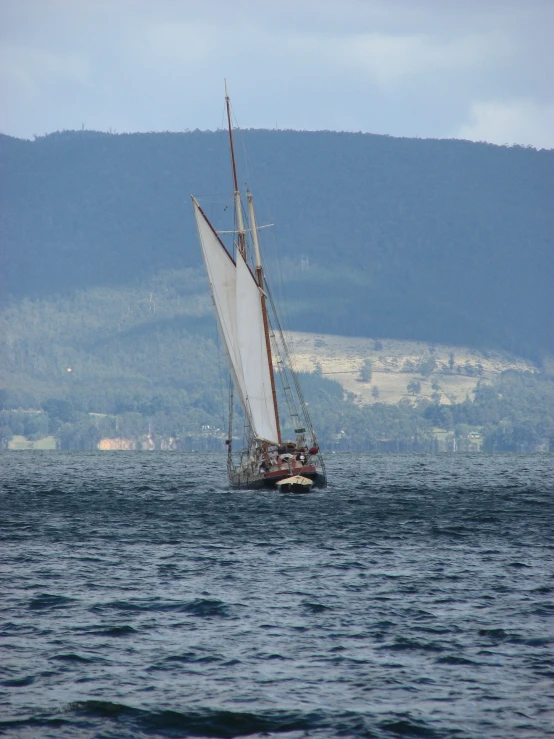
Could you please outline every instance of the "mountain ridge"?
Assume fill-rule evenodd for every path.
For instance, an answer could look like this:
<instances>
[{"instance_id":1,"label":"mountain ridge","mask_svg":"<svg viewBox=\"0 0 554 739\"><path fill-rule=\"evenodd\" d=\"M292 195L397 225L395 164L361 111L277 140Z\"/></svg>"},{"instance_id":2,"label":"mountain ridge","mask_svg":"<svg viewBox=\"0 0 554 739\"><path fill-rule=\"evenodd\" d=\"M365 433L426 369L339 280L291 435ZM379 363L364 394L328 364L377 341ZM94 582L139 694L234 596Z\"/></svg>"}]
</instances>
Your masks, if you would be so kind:
<instances>
[{"instance_id":1,"label":"mountain ridge","mask_svg":"<svg viewBox=\"0 0 554 739\"><path fill-rule=\"evenodd\" d=\"M554 352L553 242L554 151L444 139L410 139L363 133L277 131L248 129L236 132L240 161L245 147L250 160L239 162L239 179L250 168L260 222L276 222L277 239L264 230L265 256L270 266L278 260L288 265L283 289L291 304L291 322L297 330L452 343L497 348L538 359ZM165 269L197 268L201 262L188 197L190 193L230 193L226 132L118 134L78 131L49 134L32 141L1 137L0 162L3 172L1 238L5 271L3 295L10 300L67 293L92 287L128 285ZM212 198L207 208L219 229L229 224L229 196Z\"/></svg>"}]
</instances>

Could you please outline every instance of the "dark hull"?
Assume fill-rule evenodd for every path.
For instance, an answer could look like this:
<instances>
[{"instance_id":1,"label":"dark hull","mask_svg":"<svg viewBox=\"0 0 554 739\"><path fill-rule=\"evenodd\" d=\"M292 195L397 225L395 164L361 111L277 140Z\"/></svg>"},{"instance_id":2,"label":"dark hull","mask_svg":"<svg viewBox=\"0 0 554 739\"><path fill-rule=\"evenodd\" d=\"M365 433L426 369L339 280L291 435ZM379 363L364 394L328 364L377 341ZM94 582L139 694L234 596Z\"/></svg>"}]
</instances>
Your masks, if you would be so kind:
<instances>
[{"instance_id":1,"label":"dark hull","mask_svg":"<svg viewBox=\"0 0 554 739\"><path fill-rule=\"evenodd\" d=\"M267 490L276 489L276 483L291 476L291 472L287 470L279 474L264 474L243 472L233 473L229 476L229 481L230 487L234 489L253 490ZM326 476L314 467L310 468L301 468L295 469L293 474L297 474L310 479L313 481L313 488L323 488L327 487L327 483Z\"/></svg>"}]
</instances>

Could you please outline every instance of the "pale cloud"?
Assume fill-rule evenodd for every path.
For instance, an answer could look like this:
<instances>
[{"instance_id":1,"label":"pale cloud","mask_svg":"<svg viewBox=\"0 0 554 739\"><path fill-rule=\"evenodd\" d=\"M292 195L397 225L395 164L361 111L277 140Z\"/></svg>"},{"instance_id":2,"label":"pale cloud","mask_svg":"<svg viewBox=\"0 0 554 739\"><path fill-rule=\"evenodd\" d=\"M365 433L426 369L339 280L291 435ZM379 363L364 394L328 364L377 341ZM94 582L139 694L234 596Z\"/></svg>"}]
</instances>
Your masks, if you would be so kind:
<instances>
[{"instance_id":1,"label":"pale cloud","mask_svg":"<svg viewBox=\"0 0 554 739\"><path fill-rule=\"evenodd\" d=\"M34 94L53 81L68 81L82 85L88 84L90 77L90 67L85 57L76 53L59 53L47 49L31 48L9 44L2 44L0 62L4 71L4 80L7 84L22 85L27 94Z\"/></svg>"},{"instance_id":2,"label":"pale cloud","mask_svg":"<svg viewBox=\"0 0 554 739\"><path fill-rule=\"evenodd\" d=\"M423 35L400 35L369 34L343 40L344 55L352 67L364 70L382 87L389 88L428 74L441 75L478 69L486 62L491 63L491 58L506 58L510 53L510 41L499 34L473 35L463 36L451 41L439 40Z\"/></svg>"},{"instance_id":3,"label":"pale cloud","mask_svg":"<svg viewBox=\"0 0 554 739\"><path fill-rule=\"evenodd\" d=\"M150 63L158 64L166 62L171 64L178 63L192 65L196 68L211 63L218 57L221 46L221 29L205 26L201 23L184 22L180 21L171 23L160 23L143 28L141 35L138 39L129 40L129 49L132 44L138 62L143 65Z\"/></svg>"},{"instance_id":4,"label":"pale cloud","mask_svg":"<svg viewBox=\"0 0 554 739\"><path fill-rule=\"evenodd\" d=\"M452 137L477 141L485 141L498 144L510 144L531 145L537 148L554 148L554 103L542 105L530 100L520 99L506 102L496 101L475 102L471 105L469 120L452 133Z\"/></svg>"},{"instance_id":5,"label":"pale cloud","mask_svg":"<svg viewBox=\"0 0 554 739\"><path fill-rule=\"evenodd\" d=\"M530 0L525 5L515 0L353 0L203 0L1 0L0 5L0 40L4 56L0 72L1 92L0 131L19 136L81 126L122 131L213 129L222 123L222 79L227 76L239 123L248 127L359 130L400 136L485 138L497 142L511 139L540 146L553 145L549 132L554 94L550 82L553 55L550 34L554 3Z\"/></svg>"}]
</instances>

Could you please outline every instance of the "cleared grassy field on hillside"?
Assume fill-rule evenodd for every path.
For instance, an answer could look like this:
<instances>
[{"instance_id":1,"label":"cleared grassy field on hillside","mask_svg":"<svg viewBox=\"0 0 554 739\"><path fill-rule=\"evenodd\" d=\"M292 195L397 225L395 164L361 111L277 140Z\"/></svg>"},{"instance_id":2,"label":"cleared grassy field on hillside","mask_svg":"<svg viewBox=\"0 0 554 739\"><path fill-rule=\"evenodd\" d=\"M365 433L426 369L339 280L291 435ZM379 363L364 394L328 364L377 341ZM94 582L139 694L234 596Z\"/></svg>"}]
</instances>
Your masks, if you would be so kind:
<instances>
[{"instance_id":1,"label":"cleared grassy field on hillside","mask_svg":"<svg viewBox=\"0 0 554 739\"><path fill-rule=\"evenodd\" d=\"M367 404L376 402L397 403L403 399L415 400L421 398L435 399L438 392L441 404L450 404L463 401L468 394L471 399L478 382L486 382L505 370L533 371L537 369L530 361L498 352L483 352L463 347L384 339L356 338L313 333L291 332L289 336L291 351L296 370L304 372L313 372L320 367L322 375L339 382L346 392L353 393L360 404ZM372 376L369 382L360 381L360 373L365 360L370 360L372 367ZM412 380L421 384L419 393L409 392L407 386Z\"/></svg>"}]
</instances>

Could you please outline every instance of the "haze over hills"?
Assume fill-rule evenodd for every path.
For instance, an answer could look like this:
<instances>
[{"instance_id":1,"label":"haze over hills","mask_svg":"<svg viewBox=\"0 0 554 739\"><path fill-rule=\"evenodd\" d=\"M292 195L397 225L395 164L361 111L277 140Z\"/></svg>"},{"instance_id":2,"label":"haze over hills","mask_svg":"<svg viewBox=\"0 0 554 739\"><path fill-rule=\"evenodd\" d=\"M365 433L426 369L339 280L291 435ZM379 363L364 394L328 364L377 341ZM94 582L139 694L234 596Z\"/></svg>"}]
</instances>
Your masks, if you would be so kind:
<instances>
[{"instance_id":1,"label":"haze over hills","mask_svg":"<svg viewBox=\"0 0 554 739\"><path fill-rule=\"evenodd\" d=\"M267 259L272 260L278 247L292 320L298 330L428 341L502 349L536 359L554 352L554 213L554 151L478 144L464 141L400 139L367 134L254 130L238 132L240 182L247 178L257 200L260 222L276 223L275 243L270 229L263 233ZM3 294L10 299L47 296L100 286L125 286L163 270L201 266L201 262L188 195L198 194L218 228L229 227L230 175L225 132L204 132L120 135L81 131L51 134L29 142L1 136L2 202L1 238L5 270Z\"/></svg>"},{"instance_id":2,"label":"haze over hills","mask_svg":"<svg viewBox=\"0 0 554 739\"><path fill-rule=\"evenodd\" d=\"M463 440L471 429L482 431L486 448L533 448L554 436L554 383L548 378L550 357L554 356L554 281L553 238L554 152L456 141L417 140L331 132L241 131L237 138L241 183L245 172L256 199L259 223L277 224L262 232L264 255L277 300L286 306L284 325L297 333L296 353L314 418L324 444L342 447L432 449L438 444L434 427ZM224 435L225 379L189 198L194 192L219 230L233 228L226 132L118 135L81 131L52 134L31 142L0 136L1 218L4 392L0 394L0 444L18 434L33 440L52 433L65 448L94 448L101 437L122 435L148 445L197 446L199 437L219 449ZM366 359L372 363L373 381L360 383L357 374Z\"/></svg>"}]
</instances>

